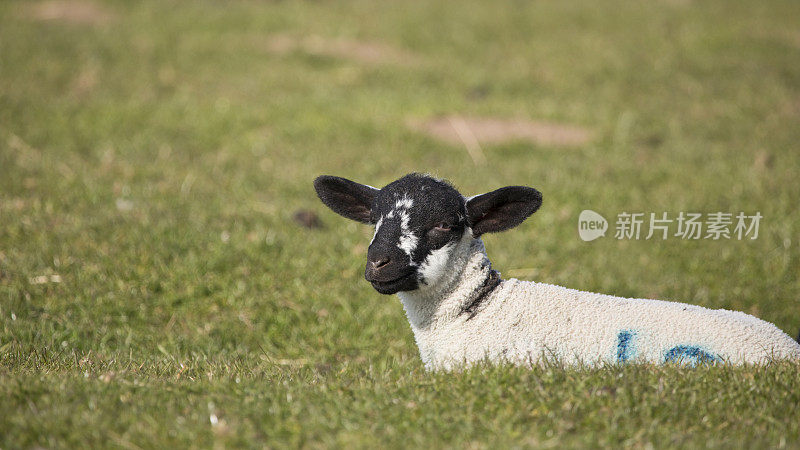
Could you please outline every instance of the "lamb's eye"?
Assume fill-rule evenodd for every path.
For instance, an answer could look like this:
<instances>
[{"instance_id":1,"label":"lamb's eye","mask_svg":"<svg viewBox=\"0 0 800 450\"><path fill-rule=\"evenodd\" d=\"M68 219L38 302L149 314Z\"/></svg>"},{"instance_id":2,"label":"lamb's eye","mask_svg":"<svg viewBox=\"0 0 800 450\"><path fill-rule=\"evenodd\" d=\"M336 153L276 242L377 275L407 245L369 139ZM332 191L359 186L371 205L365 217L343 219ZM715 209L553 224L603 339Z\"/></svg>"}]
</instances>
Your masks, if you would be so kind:
<instances>
[{"instance_id":1,"label":"lamb's eye","mask_svg":"<svg viewBox=\"0 0 800 450\"><path fill-rule=\"evenodd\" d=\"M435 231L442 232L447 232L451 230L452 229L452 225L448 223L444 222L438 224L433 228Z\"/></svg>"}]
</instances>

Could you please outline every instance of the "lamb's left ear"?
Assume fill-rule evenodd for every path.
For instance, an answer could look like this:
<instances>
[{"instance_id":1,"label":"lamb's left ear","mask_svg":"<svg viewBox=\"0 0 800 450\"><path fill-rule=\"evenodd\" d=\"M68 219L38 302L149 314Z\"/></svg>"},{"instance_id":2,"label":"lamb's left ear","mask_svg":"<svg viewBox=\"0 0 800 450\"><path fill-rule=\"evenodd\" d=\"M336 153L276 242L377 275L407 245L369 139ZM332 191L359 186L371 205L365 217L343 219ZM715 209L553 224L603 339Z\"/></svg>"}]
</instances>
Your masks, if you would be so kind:
<instances>
[{"instance_id":1,"label":"lamb's left ear","mask_svg":"<svg viewBox=\"0 0 800 450\"><path fill-rule=\"evenodd\" d=\"M474 236L477 237L484 233L499 232L515 227L521 223L538 209L542 202L542 194L535 189L523 186L507 186L494 191L469 198L466 204L468 218Z\"/></svg>"},{"instance_id":2,"label":"lamb's left ear","mask_svg":"<svg viewBox=\"0 0 800 450\"><path fill-rule=\"evenodd\" d=\"M314 186L318 196L323 203L335 212L349 219L365 223L371 223L370 219L372 204L378 189L343 178L334 176L323 175L318 177L314 181Z\"/></svg>"}]
</instances>

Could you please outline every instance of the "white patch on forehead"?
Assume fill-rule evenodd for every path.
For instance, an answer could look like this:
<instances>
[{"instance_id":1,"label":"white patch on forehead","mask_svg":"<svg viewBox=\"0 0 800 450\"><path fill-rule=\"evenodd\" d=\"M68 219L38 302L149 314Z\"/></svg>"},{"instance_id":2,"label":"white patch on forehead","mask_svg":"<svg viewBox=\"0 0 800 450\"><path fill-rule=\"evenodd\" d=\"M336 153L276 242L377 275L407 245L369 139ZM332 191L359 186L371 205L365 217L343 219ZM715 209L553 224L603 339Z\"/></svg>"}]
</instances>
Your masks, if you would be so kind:
<instances>
[{"instance_id":1,"label":"white patch on forehead","mask_svg":"<svg viewBox=\"0 0 800 450\"><path fill-rule=\"evenodd\" d=\"M407 194L403 194L402 198L396 200L393 210L390 210L386 216L387 219L391 219L395 218L398 214L402 214L413 206L413 199L409 198Z\"/></svg>"},{"instance_id":2,"label":"white patch on forehead","mask_svg":"<svg viewBox=\"0 0 800 450\"><path fill-rule=\"evenodd\" d=\"M408 229L410 217L407 211L400 211L399 213L400 217L400 221L401 229L402 232L408 231Z\"/></svg>"},{"instance_id":3,"label":"white patch on forehead","mask_svg":"<svg viewBox=\"0 0 800 450\"><path fill-rule=\"evenodd\" d=\"M381 217L377 222L375 226L375 231L373 235L371 242L370 240L370 245L373 243L383 222L383 217Z\"/></svg>"},{"instance_id":4,"label":"white patch on forehead","mask_svg":"<svg viewBox=\"0 0 800 450\"><path fill-rule=\"evenodd\" d=\"M404 195L402 199L397 200L395 204L395 208L400 209L402 208L407 209L411 208L413 205L413 200L406 195Z\"/></svg>"},{"instance_id":5,"label":"white patch on forehead","mask_svg":"<svg viewBox=\"0 0 800 450\"><path fill-rule=\"evenodd\" d=\"M398 244L398 247L406 253L411 258L414 250L415 250L418 243L418 237L412 233L409 227L409 215L406 210L402 210L399 212L400 218L400 236Z\"/></svg>"},{"instance_id":6,"label":"white patch on forehead","mask_svg":"<svg viewBox=\"0 0 800 450\"><path fill-rule=\"evenodd\" d=\"M388 220L399 218L400 226L400 236L396 246L399 248L411 258L413 253L416 249L419 239L411 230L409 226L410 217L408 210L413 207L414 202L407 194L403 194L402 198L399 198L395 201L394 208L387 213L385 217ZM416 265L411 261L410 265Z\"/></svg>"},{"instance_id":7,"label":"white patch on forehead","mask_svg":"<svg viewBox=\"0 0 800 450\"><path fill-rule=\"evenodd\" d=\"M418 241L417 237L412 234L405 235L401 235L399 242L398 247L406 253L410 257L416 248Z\"/></svg>"},{"instance_id":8,"label":"white patch on forehead","mask_svg":"<svg viewBox=\"0 0 800 450\"><path fill-rule=\"evenodd\" d=\"M430 252L421 265L418 272L422 277L424 284L429 285L435 284L442 277L449 265L449 261L452 249L453 249L456 243L454 242L450 242L442 247Z\"/></svg>"}]
</instances>

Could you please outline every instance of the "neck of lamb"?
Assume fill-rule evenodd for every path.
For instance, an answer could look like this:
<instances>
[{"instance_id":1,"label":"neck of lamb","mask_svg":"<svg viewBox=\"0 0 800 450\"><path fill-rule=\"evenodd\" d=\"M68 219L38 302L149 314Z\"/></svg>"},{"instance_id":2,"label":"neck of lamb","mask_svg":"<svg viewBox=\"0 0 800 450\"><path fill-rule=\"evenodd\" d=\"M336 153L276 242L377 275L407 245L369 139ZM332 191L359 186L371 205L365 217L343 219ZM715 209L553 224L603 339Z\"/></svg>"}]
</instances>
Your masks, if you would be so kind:
<instances>
[{"instance_id":1,"label":"neck of lamb","mask_svg":"<svg viewBox=\"0 0 800 450\"><path fill-rule=\"evenodd\" d=\"M502 282L497 272L493 270L481 239L474 238L469 231L456 245L449 257L447 267L452 268L439 279L437 283L429 285L423 285L417 290L397 293L403 305L421 355L426 364L436 359L435 350L441 347L444 340L448 340L448 329L472 318L477 311L490 299L492 291Z\"/></svg>"}]
</instances>

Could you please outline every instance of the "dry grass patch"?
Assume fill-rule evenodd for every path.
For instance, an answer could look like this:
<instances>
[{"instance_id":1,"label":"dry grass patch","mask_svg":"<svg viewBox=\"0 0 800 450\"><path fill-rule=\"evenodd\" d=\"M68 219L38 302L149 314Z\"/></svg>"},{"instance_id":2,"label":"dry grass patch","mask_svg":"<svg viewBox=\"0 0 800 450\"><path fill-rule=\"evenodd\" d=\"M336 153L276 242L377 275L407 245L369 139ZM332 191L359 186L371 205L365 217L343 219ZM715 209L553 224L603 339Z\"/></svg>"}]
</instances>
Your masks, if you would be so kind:
<instances>
[{"instance_id":1,"label":"dry grass patch","mask_svg":"<svg viewBox=\"0 0 800 450\"><path fill-rule=\"evenodd\" d=\"M785 31L783 35L787 43L792 46L796 48L800 49L800 31Z\"/></svg>"},{"instance_id":2,"label":"dry grass patch","mask_svg":"<svg viewBox=\"0 0 800 450\"><path fill-rule=\"evenodd\" d=\"M416 61L417 57L409 51L382 43L360 41L341 38L334 38L330 39L315 35L300 37L288 35L273 35L267 39L266 48L270 53L279 54L285 54L298 51L310 54L350 60L367 64L392 64L409 65Z\"/></svg>"},{"instance_id":3,"label":"dry grass patch","mask_svg":"<svg viewBox=\"0 0 800 450\"><path fill-rule=\"evenodd\" d=\"M71 92L75 95L81 97L90 94L97 85L99 76L98 72L99 72L98 66L94 64L88 64L82 68L73 80L71 86Z\"/></svg>"},{"instance_id":4,"label":"dry grass patch","mask_svg":"<svg viewBox=\"0 0 800 450\"><path fill-rule=\"evenodd\" d=\"M115 18L114 14L106 8L95 3L81 0L53 0L33 3L26 8L26 15L30 18L41 21L55 21L73 24L84 25L100 25L105 24L111 21Z\"/></svg>"},{"instance_id":5,"label":"dry grass patch","mask_svg":"<svg viewBox=\"0 0 800 450\"><path fill-rule=\"evenodd\" d=\"M454 145L464 145L469 148L474 147L478 144L491 145L519 141L527 141L538 145L562 147L575 147L587 144L592 138L592 132L585 128L573 125L522 119L505 119L489 117L477 117L446 116L423 120L411 120L407 123L411 129L427 134L441 141Z\"/></svg>"}]
</instances>

